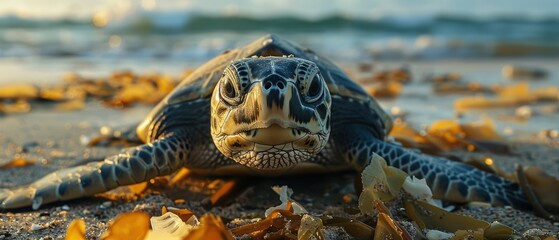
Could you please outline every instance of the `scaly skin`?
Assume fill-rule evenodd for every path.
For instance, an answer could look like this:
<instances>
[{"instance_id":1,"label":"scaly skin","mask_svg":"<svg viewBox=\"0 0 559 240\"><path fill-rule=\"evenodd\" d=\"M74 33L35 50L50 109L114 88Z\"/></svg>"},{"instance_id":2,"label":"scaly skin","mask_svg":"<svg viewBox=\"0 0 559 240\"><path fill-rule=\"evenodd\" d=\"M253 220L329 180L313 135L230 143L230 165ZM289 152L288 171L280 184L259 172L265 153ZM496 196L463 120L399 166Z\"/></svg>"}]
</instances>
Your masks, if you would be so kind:
<instances>
[{"instance_id":1,"label":"scaly skin","mask_svg":"<svg viewBox=\"0 0 559 240\"><path fill-rule=\"evenodd\" d=\"M14 189L1 189L0 194L1 208L10 209L28 206L38 209L41 205L57 201L69 200L104 192L119 186L142 182L160 176L169 174L180 168L187 157L186 149L184 145L185 139L171 136L149 144L123 150L120 154L108 158L101 162L95 162L84 165L53 172L36 181L31 184Z\"/></svg>"}]
</instances>

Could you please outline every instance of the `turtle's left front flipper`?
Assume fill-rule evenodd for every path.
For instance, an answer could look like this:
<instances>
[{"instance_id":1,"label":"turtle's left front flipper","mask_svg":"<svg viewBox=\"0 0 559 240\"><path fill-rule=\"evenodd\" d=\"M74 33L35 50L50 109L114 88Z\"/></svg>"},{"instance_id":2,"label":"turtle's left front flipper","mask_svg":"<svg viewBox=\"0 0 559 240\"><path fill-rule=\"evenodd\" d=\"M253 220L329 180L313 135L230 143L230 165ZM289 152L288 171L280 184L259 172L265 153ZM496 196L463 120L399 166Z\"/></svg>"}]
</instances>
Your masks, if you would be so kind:
<instances>
[{"instance_id":1,"label":"turtle's left front flipper","mask_svg":"<svg viewBox=\"0 0 559 240\"><path fill-rule=\"evenodd\" d=\"M475 201L491 203L496 206L508 205L518 209L531 209L532 207L525 194L517 183L511 182L498 176L477 169L471 166L439 157L423 154L415 150L406 149L394 143L386 142L375 137L374 132L365 127L354 126L343 131L333 132L338 150L343 158L357 169L361 170L370 163L374 152L386 160L389 165L400 169L419 178L425 178L432 190L435 198L462 203Z\"/></svg>"},{"instance_id":2,"label":"turtle's left front flipper","mask_svg":"<svg viewBox=\"0 0 559 240\"><path fill-rule=\"evenodd\" d=\"M151 143L123 150L120 154L107 158L102 162L95 162L71 168L60 170L49 174L31 184L13 189L0 189L0 209L10 209L31 206L36 209L43 204L59 201L74 199L107 191L123 185L128 185L145 181L155 177L169 174L183 166L189 155L188 138L184 136L170 136Z\"/></svg>"}]
</instances>

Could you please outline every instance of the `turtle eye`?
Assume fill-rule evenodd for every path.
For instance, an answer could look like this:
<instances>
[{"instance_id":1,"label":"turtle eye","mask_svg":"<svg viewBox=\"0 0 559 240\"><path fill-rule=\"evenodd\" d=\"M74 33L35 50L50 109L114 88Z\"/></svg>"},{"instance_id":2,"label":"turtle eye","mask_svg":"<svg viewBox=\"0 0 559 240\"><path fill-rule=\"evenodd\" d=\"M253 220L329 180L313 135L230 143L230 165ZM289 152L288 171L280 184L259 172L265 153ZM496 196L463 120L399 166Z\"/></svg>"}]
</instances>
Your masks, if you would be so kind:
<instances>
[{"instance_id":1,"label":"turtle eye","mask_svg":"<svg viewBox=\"0 0 559 240\"><path fill-rule=\"evenodd\" d=\"M225 92L224 92L227 97L231 98L235 98L236 96L236 92L231 82L232 81L228 81L225 85L224 90L225 88Z\"/></svg>"},{"instance_id":2,"label":"turtle eye","mask_svg":"<svg viewBox=\"0 0 559 240\"><path fill-rule=\"evenodd\" d=\"M235 104L237 102L239 95L237 90L231 78L227 77L221 84L221 94L224 99L231 104Z\"/></svg>"},{"instance_id":3,"label":"turtle eye","mask_svg":"<svg viewBox=\"0 0 559 240\"><path fill-rule=\"evenodd\" d=\"M317 73L311 81L307 90L306 96L306 100L309 102L313 102L319 99L319 98L322 94L323 89L322 88L322 83L319 75Z\"/></svg>"}]
</instances>

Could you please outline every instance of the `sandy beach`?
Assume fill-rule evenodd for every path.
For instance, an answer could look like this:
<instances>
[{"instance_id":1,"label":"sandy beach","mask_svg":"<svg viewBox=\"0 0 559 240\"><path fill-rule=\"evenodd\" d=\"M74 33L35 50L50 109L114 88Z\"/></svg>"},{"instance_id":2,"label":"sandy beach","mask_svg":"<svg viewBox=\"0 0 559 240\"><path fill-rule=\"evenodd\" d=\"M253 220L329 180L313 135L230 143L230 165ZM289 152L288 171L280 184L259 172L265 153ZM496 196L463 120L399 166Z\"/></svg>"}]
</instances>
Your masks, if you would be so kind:
<instances>
[{"instance_id":1,"label":"sandy beach","mask_svg":"<svg viewBox=\"0 0 559 240\"><path fill-rule=\"evenodd\" d=\"M323 175L316 175L274 179L265 179L250 187L230 204L223 207L205 208L202 203L215 189L215 179L196 177L186 180L182 188L168 189L153 188L150 194L131 201L113 201L100 197L85 198L67 202L45 205L35 212L28 208L0 212L0 239L62 239L69 223L75 219L84 218L87 228L87 237L96 238L107 229L107 222L122 213L141 210L155 216L161 214L161 206L171 206L190 209L200 215L207 212L215 213L228 221L236 218L249 219L263 216L265 209L280 203L277 197L270 187L276 185L287 185L295 191L293 198L315 215L327 214L362 217L348 213L347 209L356 209L358 196L353 187L354 172ZM63 112L54 111L51 103L34 104L30 112L0 116L0 166L18 157L34 161L33 165L0 170L0 188L9 188L26 184L50 172L93 159L98 159L118 153L121 147L87 147L84 143L98 134L101 127L118 128L135 124L148 114L152 106L140 104L130 108L114 109L103 107L98 101L90 100L82 110ZM557 86L559 73L553 66L559 65L559 59L533 60L492 60L470 61L466 60L413 62L406 64L411 68L414 79L410 86L405 86L400 97L380 101L389 112L395 105L409 113L406 121L416 126L423 126L437 120L457 117L451 102L462 95L434 95L430 84L421 81L429 73L433 74L457 72L469 80L474 79L487 84L501 81L500 73L503 66L508 64L537 66L549 72L550 77L546 80L530 83L532 87ZM492 153L481 153L492 158L506 171L512 171L516 164L539 166L549 173L559 178L559 143L557 138L541 137L541 131L548 129L557 129L558 112L535 115L523 123L499 120L499 116L515 112L514 108L497 111L479 111L469 112L460 119L472 122L486 116L495 119L498 132L514 145L516 150L514 154L503 155ZM520 234L535 228L559 235L559 224L536 216L531 212L524 212L510 208L458 206L458 213L491 222L498 221L512 227ZM454 149L451 154L466 158L479 153L471 153ZM343 231L330 229L332 236L350 238ZM401 66L399 62L374 63L384 67ZM340 65L350 68L355 67L354 62ZM513 83L503 81L507 86Z\"/></svg>"}]
</instances>

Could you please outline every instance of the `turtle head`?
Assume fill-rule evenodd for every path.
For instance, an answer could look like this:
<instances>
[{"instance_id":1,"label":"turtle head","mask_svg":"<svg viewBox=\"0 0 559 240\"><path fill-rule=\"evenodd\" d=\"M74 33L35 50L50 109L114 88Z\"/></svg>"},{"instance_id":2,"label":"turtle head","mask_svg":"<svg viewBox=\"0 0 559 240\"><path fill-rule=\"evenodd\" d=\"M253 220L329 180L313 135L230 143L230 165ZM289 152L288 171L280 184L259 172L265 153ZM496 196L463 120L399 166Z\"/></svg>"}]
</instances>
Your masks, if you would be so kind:
<instances>
[{"instance_id":1,"label":"turtle head","mask_svg":"<svg viewBox=\"0 0 559 240\"><path fill-rule=\"evenodd\" d=\"M211 102L211 132L214 143L221 153L240 164L255 169L282 169L291 167L300 162L305 161L317 154L326 144L330 133L331 95L317 65L313 62L293 57L253 57L234 61L225 69L221 78L214 89Z\"/></svg>"}]
</instances>

